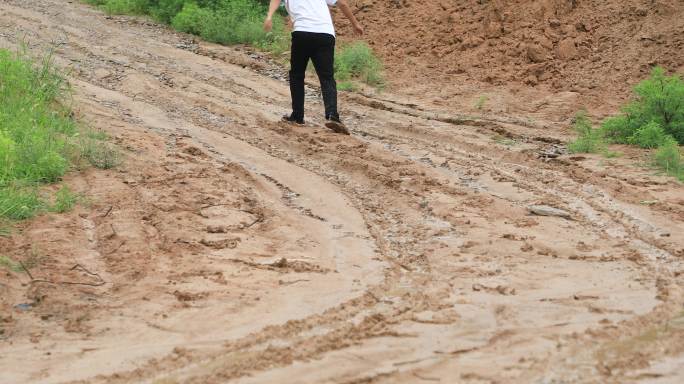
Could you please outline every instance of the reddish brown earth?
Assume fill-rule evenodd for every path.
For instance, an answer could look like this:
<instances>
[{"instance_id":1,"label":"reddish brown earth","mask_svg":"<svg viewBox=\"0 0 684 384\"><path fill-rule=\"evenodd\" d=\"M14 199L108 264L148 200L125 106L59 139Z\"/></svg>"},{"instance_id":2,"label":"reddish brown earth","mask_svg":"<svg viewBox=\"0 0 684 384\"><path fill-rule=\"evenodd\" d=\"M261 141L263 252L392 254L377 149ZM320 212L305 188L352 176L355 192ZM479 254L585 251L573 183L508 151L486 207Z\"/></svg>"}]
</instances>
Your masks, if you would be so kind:
<instances>
[{"instance_id":1,"label":"reddish brown earth","mask_svg":"<svg viewBox=\"0 0 684 384\"><path fill-rule=\"evenodd\" d=\"M684 379L684 187L647 167L648 153L627 148L619 159L562 154L563 140L568 139L567 120L585 95L579 91L550 90L542 81L533 89L511 78L502 87L471 82L420 79L420 86L407 87L399 62L389 59L391 86L384 92L342 94L340 104L353 136L341 136L322 129L317 89L309 89L309 126L294 127L277 122L290 103L283 69L252 50L201 43L140 18L110 17L85 5L54 0L6 0L0 3L0 46L15 48L23 37L36 55L53 46L57 64L69 70L77 114L84 123L107 132L123 154L124 163L115 170L74 172L64 181L87 198L73 213L44 215L18 226L9 237L0 237L0 254L22 261L30 272L0 269L0 383L609 383L681 383ZM532 204L544 204L568 211L570 218L535 216L527 210ZM487 92L490 99L481 111L466 99ZM571 16L556 15L566 25Z\"/></svg>"},{"instance_id":2,"label":"reddish brown earth","mask_svg":"<svg viewBox=\"0 0 684 384\"><path fill-rule=\"evenodd\" d=\"M574 108L585 107L593 111L613 113L617 103L627 97L632 86L647 75L653 66L659 65L673 72L684 73L684 2L677 0L596 0L479 1L471 0L448 1L426 0L355 0L356 14L366 27L369 43L379 52L392 74L392 83L413 90L415 95L443 95L447 99L471 108L480 95L492 93L489 104L501 104L502 88L513 93L508 99L514 99L517 92L530 93L531 88L543 93L571 92L577 95ZM533 103L529 94L525 94L526 103ZM435 93L434 84L440 85Z\"/></svg>"}]
</instances>

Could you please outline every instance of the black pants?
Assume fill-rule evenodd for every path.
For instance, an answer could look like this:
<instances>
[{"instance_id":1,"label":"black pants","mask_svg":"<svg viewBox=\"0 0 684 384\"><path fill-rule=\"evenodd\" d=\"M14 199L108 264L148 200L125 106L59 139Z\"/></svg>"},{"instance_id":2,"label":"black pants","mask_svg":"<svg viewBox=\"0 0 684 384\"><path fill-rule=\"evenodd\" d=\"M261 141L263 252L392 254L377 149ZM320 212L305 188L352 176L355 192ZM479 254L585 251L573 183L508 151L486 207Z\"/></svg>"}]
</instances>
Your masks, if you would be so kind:
<instances>
[{"instance_id":1,"label":"black pants","mask_svg":"<svg viewBox=\"0 0 684 384\"><path fill-rule=\"evenodd\" d=\"M305 96L304 87L305 72L310 58L313 63L320 82L324 102L326 119L339 119L337 108L337 90L334 75L334 60L335 36L324 33L317 33L294 31L292 35L291 62L291 69L289 73L292 102L292 119L304 120L304 100Z\"/></svg>"}]
</instances>

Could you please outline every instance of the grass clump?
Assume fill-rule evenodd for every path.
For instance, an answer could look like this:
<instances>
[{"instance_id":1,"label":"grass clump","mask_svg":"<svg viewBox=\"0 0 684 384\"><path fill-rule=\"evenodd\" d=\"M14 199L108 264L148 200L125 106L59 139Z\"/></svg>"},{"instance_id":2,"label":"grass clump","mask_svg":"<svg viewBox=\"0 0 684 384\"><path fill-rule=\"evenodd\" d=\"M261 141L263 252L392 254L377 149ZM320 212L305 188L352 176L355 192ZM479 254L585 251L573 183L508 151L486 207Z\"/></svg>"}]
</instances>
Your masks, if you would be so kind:
<instances>
[{"instance_id":1,"label":"grass clump","mask_svg":"<svg viewBox=\"0 0 684 384\"><path fill-rule=\"evenodd\" d=\"M0 267L3 267L14 272L22 272L23 268L21 264L17 262L6 256L0 255Z\"/></svg>"},{"instance_id":2,"label":"grass clump","mask_svg":"<svg viewBox=\"0 0 684 384\"><path fill-rule=\"evenodd\" d=\"M604 151L606 148L606 144L604 139L600 130L594 128L585 111L580 111L575 115L573 127L580 137L568 145L568 148L571 153L598 153Z\"/></svg>"},{"instance_id":3,"label":"grass clump","mask_svg":"<svg viewBox=\"0 0 684 384\"><path fill-rule=\"evenodd\" d=\"M358 80L375 87L381 87L385 84L382 75L382 64L373 51L365 42L355 42L342 47L337 51L335 59L335 70L336 78L343 83L353 80Z\"/></svg>"},{"instance_id":4,"label":"grass clump","mask_svg":"<svg viewBox=\"0 0 684 384\"><path fill-rule=\"evenodd\" d=\"M55 196L55 201L52 207L51 206L51 211L58 213L62 213L66 212L71 211L78 201L78 196L70 190L69 186L63 185L57 192Z\"/></svg>"},{"instance_id":5,"label":"grass clump","mask_svg":"<svg viewBox=\"0 0 684 384\"><path fill-rule=\"evenodd\" d=\"M38 60L29 56L24 49L14 52L0 48L0 133L0 219L20 220L29 218L46 209L48 205L40 192L40 186L58 181L72 167L78 163L84 152L80 139L80 133L70 108L61 102L68 94L68 87L62 75L57 71L52 63L50 54Z\"/></svg>"},{"instance_id":6,"label":"grass clump","mask_svg":"<svg viewBox=\"0 0 684 384\"><path fill-rule=\"evenodd\" d=\"M679 147L676 141L672 139L660 146L654 155L654 162L657 167L663 170L668 174L677 178L681 181L684 181L684 161Z\"/></svg>"},{"instance_id":7,"label":"grass clump","mask_svg":"<svg viewBox=\"0 0 684 384\"><path fill-rule=\"evenodd\" d=\"M632 136L628 140L629 143L644 148L652 149L653 148L657 148L674 139L664 131L660 124L654 121L652 121L636 130Z\"/></svg>"},{"instance_id":8,"label":"grass clump","mask_svg":"<svg viewBox=\"0 0 684 384\"><path fill-rule=\"evenodd\" d=\"M475 104L475 108L479 110L482 110L487 102L488 101L488 97L485 95L481 95L478 99Z\"/></svg>"}]
</instances>

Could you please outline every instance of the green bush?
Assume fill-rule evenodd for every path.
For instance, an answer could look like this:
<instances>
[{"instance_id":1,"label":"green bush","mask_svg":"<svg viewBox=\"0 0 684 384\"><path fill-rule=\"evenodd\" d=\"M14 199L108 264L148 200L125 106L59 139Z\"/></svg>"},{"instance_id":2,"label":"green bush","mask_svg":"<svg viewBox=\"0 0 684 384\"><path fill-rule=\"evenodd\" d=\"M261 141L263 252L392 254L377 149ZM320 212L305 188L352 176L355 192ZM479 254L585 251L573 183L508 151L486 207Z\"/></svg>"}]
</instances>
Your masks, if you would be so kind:
<instances>
[{"instance_id":1,"label":"green bush","mask_svg":"<svg viewBox=\"0 0 684 384\"><path fill-rule=\"evenodd\" d=\"M580 111L575 115L573 127L580 137L574 141L568 144L568 148L571 153L597 153L605 150L606 146L602 133L600 130L594 128L585 111Z\"/></svg>"},{"instance_id":2,"label":"green bush","mask_svg":"<svg viewBox=\"0 0 684 384\"><path fill-rule=\"evenodd\" d=\"M649 78L639 83L634 89L636 99L623 108L621 115L606 120L603 124L604 135L615 142L620 143L626 143L642 128L653 122L658 124L665 133L675 138L680 144L684 144L684 83L678 75L667 76L663 68L655 67Z\"/></svg>"},{"instance_id":3,"label":"green bush","mask_svg":"<svg viewBox=\"0 0 684 384\"><path fill-rule=\"evenodd\" d=\"M382 76L382 65L379 59L375 55L370 47L364 42L356 42L351 44L344 46L337 52L335 59L335 71L337 79L344 82L353 79L360 80L372 86L380 87L384 84L384 80Z\"/></svg>"},{"instance_id":4,"label":"green bush","mask_svg":"<svg viewBox=\"0 0 684 384\"><path fill-rule=\"evenodd\" d=\"M170 24L175 16L180 13L184 6L186 0L158 0L156 1L151 1L148 10L151 15L158 21L166 24Z\"/></svg>"},{"instance_id":5,"label":"green bush","mask_svg":"<svg viewBox=\"0 0 684 384\"><path fill-rule=\"evenodd\" d=\"M636 130L628 122L627 116L623 115L620 115L608 118L603 121L600 128L603 136L611 142L621 144L629 144L629 138L633 136Z\"/></svg>"},{"instance_id":6,"label":"green bush","mask_svg":"<svg viewBox=\"0 0 684 384\"><path fill-rule=\"evenodd\" d=\"M674 140L671 135L666 134L662 127L656 121L652 121L637 130L629 140L629 143L644 148L657 148L664 144L670 140Z\"/></svg>"},{"instance_id":7,"label":"green bush","mask_svg":"<svg viewBox=\"0 0 684 384\"><path fill-rule=\"evenodd\" d=\"M206 25L214 14L208 9L201 8L196 4L191 2L185 4L180 12L172 18L171 25L179 31L194 34L201 35Z\"/></svg>"}]
</instances>

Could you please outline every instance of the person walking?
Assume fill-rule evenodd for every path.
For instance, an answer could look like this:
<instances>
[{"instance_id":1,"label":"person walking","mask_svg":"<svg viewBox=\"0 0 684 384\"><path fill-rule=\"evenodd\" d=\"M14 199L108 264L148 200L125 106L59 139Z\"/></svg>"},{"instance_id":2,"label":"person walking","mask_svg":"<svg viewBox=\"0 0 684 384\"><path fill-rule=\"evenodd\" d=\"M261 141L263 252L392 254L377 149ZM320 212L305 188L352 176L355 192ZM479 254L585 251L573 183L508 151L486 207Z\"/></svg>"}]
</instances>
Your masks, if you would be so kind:
<instances>
[{"instance_id":1,"label":"person walking","mask_svg":"<svg viewBox=\"0 0 684 384\"><path fill-rule=\"evenodd\" d=\"M351 22L354 32L360 36L365 32L353 14L347 0L284 0L286 9L293 24L289 78L292 103L292 113L283 117L283 120L293 123L304 124L304 86L305 72L310 59L312 61L319 79L324 102L326 122L325 126L338 133L349 134L348 130L340 119L337 107L337 88L334 76L334 54L336 38L332 18L328 6L336 5ZM281 0L271 0L264 24L264 30L269 33L272 28L272 18L280 5Z\"/></svg>"}]
</instances>

